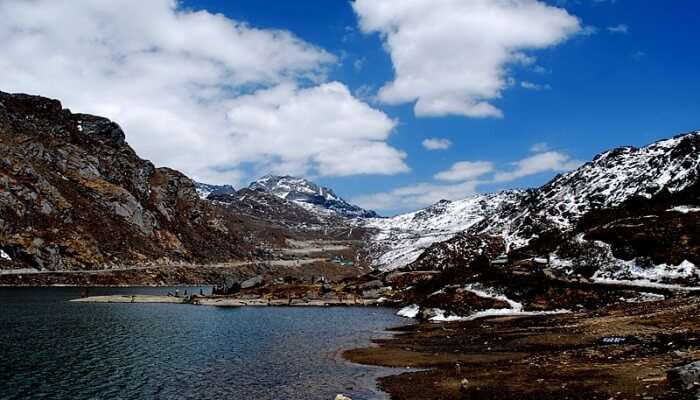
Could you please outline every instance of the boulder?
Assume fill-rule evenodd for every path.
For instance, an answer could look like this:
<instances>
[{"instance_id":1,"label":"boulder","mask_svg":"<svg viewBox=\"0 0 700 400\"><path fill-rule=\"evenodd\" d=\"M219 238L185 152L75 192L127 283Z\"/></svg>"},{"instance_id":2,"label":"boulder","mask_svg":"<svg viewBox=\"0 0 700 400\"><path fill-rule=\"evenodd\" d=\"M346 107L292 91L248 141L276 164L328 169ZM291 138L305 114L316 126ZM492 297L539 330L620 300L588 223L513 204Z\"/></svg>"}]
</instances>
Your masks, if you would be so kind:
<instances>
[{"instance_id":1,"label":"boulder","mask_svg":"<svg viewBox=\"0 0 700 400\"><path fill-rule=\"evenodd\" d=\"M368 282L358 285L358 288L362 291L366 291L379 289L383 287L384 286L381 280L373 280Z\"/></svg>"},{"instance_id":2,"label":"boulder","mask_svg":"<svg viewBox=\"0 0 700 400\"><path fill-rule=\"evenodd\" d=\"M244 281L240 284L241 289L248 289L257 287L262 285L264 281L263 277L260 275L251 278Z\"/></svg>"},{"instance_id":3,"label":"boulder","mask_svg":"<svg viewBox=\"0 0 700 400\"><path fill-rule=\"evenodd\" d=\"M668 380L672 386L683 391L687 391L692 390L697 392L700 387L700 360L692 363L674 368L667 372Z\"/></svg>"}]
</instances>

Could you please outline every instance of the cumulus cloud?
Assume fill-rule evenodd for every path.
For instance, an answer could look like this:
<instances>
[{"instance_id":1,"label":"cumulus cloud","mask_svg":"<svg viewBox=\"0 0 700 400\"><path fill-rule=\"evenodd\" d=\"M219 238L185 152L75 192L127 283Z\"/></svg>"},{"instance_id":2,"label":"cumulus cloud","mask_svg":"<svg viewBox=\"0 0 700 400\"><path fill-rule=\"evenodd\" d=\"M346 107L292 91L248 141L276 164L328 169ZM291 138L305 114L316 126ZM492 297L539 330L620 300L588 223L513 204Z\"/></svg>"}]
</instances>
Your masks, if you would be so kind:
<instances>
[{"instance_id":1,"label":"cumulus cloud","mask_svg":"<svg viewBox=\"0 0 700 400\"><path fill-rule=\"evenodd\" d=\"M315 174L341 176L357 174L390 174L409 171L404 163L405 153L389 146L385 142L396 123L381 112L356 99L344 84L331 82L310 88L299 88L291 84L286 84L240 97L229 103L228 120L230 124L232 140L236 145L241 162L262 160L272 166L273 172L283 172L303 175L311 172Z\"/></svg>"},{"instance_id":2,"label":"cumulus cloud","mask_svg":"<svg viewBox=\"0 0 700 400\"><path fill-rule=\"evenodd\" d=\"M626 33L630 30L629 29L628 25L624 24L619 24L617 25L608 27L607 29L609 32L616 33Z\"/></svg>"},{"instance_id":3,"label":"cumulus cloud","mask_svg":"<svg viewBox=\"0 0 700 400\"><path fill-rule=\"evenodd\" d=\"M451 147L452 143L449 139L443 138L425 138L421 143L424 148L430 151L441 150L446 150Z\"/></svg>"},{"instance_id":4,"label":"cumulus cloud","mask_svg":"<svg viewBox=\"0 0 700 400\"><path fill-rule=\"evenodd\" d=\"M324 84L327 69L338 63L335 56L283 30L259 29L221 15L181 8L176 0L130 0L112 1L72 0L68 2L45 0L1 0L0 6L0 88L4 91L33 93L60 99L72 110L106 116L123 125L129 141L141 155L160 165L173 166L198 179L218 183L233 182L242 177L241 164L268 165L279 170L289 167L296 171L317 168L319 174L340 174L367 173L373 167L379 173L404 172L403 153L384 143L394 124L388 117L353 98L342 84L334 83ZM249 144L254 133L258 134L258 151ZM243 108L252 113L248 121L238 115ZM265 122L254 122L256 115L272 118ZM360 126L369 130L351 132L348 126ZM346 161L348 165L339 165L332 157ZM315 124L329 128L322 134ZM359 161L358 152L364 152L366 159ZM291 101L296 106L285 106L282 101ZM300 113L293 118L290 107ZM243 131L246 122L252 131ZM253 96L239 97L257 90ZM273 126L274 122L288 126ZM280 136L271 139L272 132Z\"/></svg>"},{"instance_id":5,"label":"cumulus cloud","mask_svg":"<svg viewBox=\"0 0 700 400\"><path fill-rule=\"evenodd\" d=\"M570 170L576 168L583 163L580 161L571 159L571 157L564 153L553 151L539 153L534 155L512 163L515 168L510 171L496 173L494 177L494 182L508 182L528 176L546 172L561 172Z\"/></svg>"},{"instance_id":6,"label":"cumulus cloud","mask_svg":"<svg viewBox=\"0 0 700 400\"><path fill-rule=\"evenodd\" d=\"M453 182L471 180L480 177L492 171L494 166L491 162L483 161L460 161L452 165L450 169L438 173L433 177L438 180Z\"/></svg>"},{"instance_id":7,"label":"cumulus cloud","mask_svg":"<svg viewBox=\"0 0 700 400\"><path fill-rule=\"evenodd\" d=\"M424 0L401 1L383 0L355 0L352 7L358 16L361 30L367 34L375 32L380 34L391 57L395 72L395 79L381 88L378 94L379 100L390 105L415 101L414 113L419 116L441 116L451 114L472 117L502 117L502 112L489 101L501 97L502 91L508 87L508 65L513 63L532 64L536 60L523 52L555 45L583 30L579 20L563 9L551 6L536 0L444 0L440 1Z\"/></svg>"}]
</instances>

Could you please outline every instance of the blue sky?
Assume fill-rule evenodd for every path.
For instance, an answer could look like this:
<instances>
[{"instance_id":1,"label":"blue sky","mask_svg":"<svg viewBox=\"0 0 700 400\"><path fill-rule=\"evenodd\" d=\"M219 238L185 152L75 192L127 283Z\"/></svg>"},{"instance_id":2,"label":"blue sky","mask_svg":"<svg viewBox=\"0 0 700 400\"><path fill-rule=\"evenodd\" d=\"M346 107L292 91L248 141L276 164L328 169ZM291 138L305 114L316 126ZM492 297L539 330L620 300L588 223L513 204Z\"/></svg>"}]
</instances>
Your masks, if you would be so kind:
<instances>
[{"instance_id":1,"label":"blue sky","mask_svg":"<svg viewBox=\"0 0 700 400\"><path fill-rule=\"evenodd\" d=\"M244 23L242 30L258 30L267 34L261 48L270 45L270 53L261 54L261 66L249 67L257 73L276 52L284 54L290 65L268 67L277 75L210 84L213 78L206 76L207 86L232 88L224 98L207 97L199 102L208 105L192 115L182 111L193 92L167 91L181 83L176 76L145 93L174 100L142 104L138 110L154 110L151 115L131 110L128 105L147 97L138 89L115 93L111 103L100 104L55 83L58 67L51 70L33 70L23 86L29 68L18 63L0 67L0 90L32 92L60 98L75 110L105 114L125 126L127 138L137 151L158 163L176 167L201 180L232 183L239 186L269 169L277 173L301 174L335 190L341 196L389 214L424 206L444 195L459 198L471 193L540 185L555 175L609 148L624 145L639 146L678 133L700 129L697 117L700 106L700 52L697 45L700 3L690 0L603 0L513 1L546 6L552 26L548 45L518 47L517 52L530 60L503 64L502 78L509 82L485 101L502 112L502 117L475 117L453 112L440 112L425 116L414 110L415 101L384 101L378 97L378 90L398 77L390 54L411 42L397 40L392 50L387 44L387 37L360 27L361 20L377 17L378 10L368 6L361 12L349 1L310 0L302 2L259 0L183 0L169 13L207 13L205 20L174 26L179 34L220 23L213 14L223 14L227 20ZM343 145L329 148L324 154L290 154L277 149L256 152L252 143L226 142L218 128L244 130L258 123L232 112L225 114L236 126L212 125L192 140L192 131L222 104L241 114L268 104L256 96L256 92L294 81L286 91L271 95L278 103L299 98L303 89L338 81L355 106L357 119L347 118L348 125L371 119L366 128L374 133L361 139L363 144L380 144L363 169L361 159L358 166L348 169L328 159L345 157ZM151 45L154 55L168 55L167 62L188 74L187 63L177 64L195 51L213 51L218 64L231 62L230 71L238 72L242 67L224 56L232 53L230 32L212 33L213 40L173 53L159 50L172 42L171 36L161 35ZM58 56L87 49L74 49L69 40L94 35L110 43L112 32L98 26L78 31L64 42L50 44ZM152 10L139 9L144 21L126 21L136 32L167 13L154 5ZM421 62L438 62L434 77L441 75L440 63L450 64L449 48L437 59L428 54L417 54L408 61L418 68ZM439 180L434 176L462 162L470 162L464 179ZM169 140L169 127L159 136L151 117L190 128ZM291 129L302 130L280 146L304 145L304 134L322 136L323 132L304 132L305 122L295 119ZM43 10L20 11L0 8L0 14L17 22L34 11L49 14L47 2ZM428 138L445 139L452 143L449 149L428 151L421 143ZM111 76L87 70L84 75L95 79L91 87L102 85L111 92ZM114 36L115 54L130 54L124 43L138 38ZM74 4L67 17L78 19L90 7ZM377 160L376 175L370 159L384 156L395 159L389 167ZM310 124L317 121L312 104L304 102L298 107L308 111ZM4 38L6 43L21 43L16 28ZM258 56L255 43L236 57ZM521 162L544 152L551 156L529 164ZM489 164L490 174L476 174L480 162ZM275 37L274 30L288 31L294 39ZM445 48L461 40L445 34ZM406 18L397 27L409 31L412 19ZM218 161L207 166L198 162L209 155ZM31 18L32 24L52 24L50 19ZM20 54L21 49L2 55L7 61ZM454 53L469 54L470 47L457 47ZM98 11L103 14L122 12L116 8ZM435 192L434 196L415 194L421 190ZM551 167L527 167L543 161ZM206 146L207 141L217 144L213 150ZM201 92L202 78L198 76L197 86ZM347 115L332 117L342 122ZM569 23L566 29L556 23Z\"/></svg>"},{"instance_id":2,"label":"blue sky","mask_svg":"<svg viewBox=\"0 0 700 400\"><path fill-rule=\"evenodd\" d=\"M596 33L575 38L552 48L532 52L546 71L536 72L526 68L516 68L512 75L517 79L551 86L546 90L528 90L517 86L505 91L503 98L495 101L505 114L503 119L474 119L457 116L418 118L413 115L412 104L379 107L400 122L389 142L406 151L412 172L388 176L319 177L316 181L334 188L347 198L429 180L433 174L448 168L454 161L487 159L503 165L528 156L530 147L536 143L544 143L579 160L589 160L600 151L622 145L643 145L660 138L700 128L698 113L700 109L700 50L697 43L697 25L700 20L700 3L692 1L567 1L564 7L586 25L596 27ZM330 78L344 82L355 91L366 84L377 88L393 78L392 63L377 34L365 35L358 31L357 18L348 2L316 0L303 3L249 0L223 3L218 1L187 1L187 6L220 12L256 26L288 29L300 37L344 58L341 66L331 71ZM550 171L502 184L483 185L480 190L484 191L540 185L556 174ZM447 151L425 151L420 142L427 137L446 137L454 144ZM608 27L627 26L627 32L611 32ZM354 62L361 62L361 69L355 68Z\"/></svg>"}]
</instances>

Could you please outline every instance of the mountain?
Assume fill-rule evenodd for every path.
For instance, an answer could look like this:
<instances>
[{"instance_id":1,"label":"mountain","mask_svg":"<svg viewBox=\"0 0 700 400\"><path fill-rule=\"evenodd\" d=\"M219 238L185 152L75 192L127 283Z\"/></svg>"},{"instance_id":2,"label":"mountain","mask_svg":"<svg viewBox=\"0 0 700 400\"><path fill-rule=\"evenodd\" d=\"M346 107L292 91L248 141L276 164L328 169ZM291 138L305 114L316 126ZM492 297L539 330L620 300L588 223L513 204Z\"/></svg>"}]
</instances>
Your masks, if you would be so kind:
<instances>
[{"instance_id":1,"label":"mountain","mask_svg":"<svg viewBox=\"0 0 700 400\"><path fill-rule=\"evenodd\" d=\"M278 224L296 231L318 230L326 228L332 224L345 225L343 218L330 214L315 213L296 202L284 199L264 190L245 188L232 193L210 194L207 199L214 203L234 211L238 214L248 216L258 221Z\"/></svg>"},{"instance_id":2,"label":"mountain","mask_svg":"<svg viewBox=\"0 0 700 400\"><path fill-rule=\"evenodd\" d=\"M156 168L151 162L141 159L127 143L122 129L115 123L104 118L85 114L75 114L63 107L59 101L36 96L0 92L0 241L0 269L25 268L54 271L117 268L126 265L145 265L187 262L207 263L251 258L260 244L265 243L265 238L249 228L249 222L244 218L200 199L193 181L179 172L168 168Z\"/></svg>"},{"instance_id":3,"label":"mountain","mask_svg":"<svg viewBox=\"0 0 700 400\"><path fill-rule=\"evenodd\" d=\"M602 153L589 162L569 173L558 176L540 188L524 191L506 191L494 194L477 195L467 199L453 202L443 201L419 211L385 219L369 219L365 225L376 230L371 240L376 251L375 266L384 270L396 269L413 261L430 245L445 240L459 232L494 235L503 238L507 251L521 248L545 234L572 232L582 217L594 211L614 208L633 198L651 199L663 192L679 193L697 183L700 176L700 133L695 132L656 142L643 148L623 147ZM694 203L698 199L687 199Z\"/></svg>"},{"instance_id":4,"label":"mountain","mask_svg":"<svg viewBox=\"0 0 700 400\"><path fill-rule=\"evenodd\" d=\"M374 266L383 271L390 271L407 265L415 260L432 244L444 241L494 215L500 210L516 209L527 194L523 191L504 191L496 194L481 194L457 201L451 201L443 200L429 207L418 211L400 215L390 218L373 218L362 221L362 225L366 228L374 230L374 234L370 239L370 252Z\"/></svg>"},{"instance_id":5,"label":"mountain","mask_svg":"<svg viewBox=\"0 0 700 400\"><path fill-rule=\"evenodd\" d=\"M460 318L472 315L501 315L512 312L553 311L578 307L592 308L621 300L634 301L642 290L692 290L700 284L700 138L699 131L656 142L642 148L624 147L605 152L577 169L555 178L538 189L476 196L457 202L441 202L424 210L384 220L369 220L366 224L376 230L371 240L378 256L373 259L386 284L393 288L394 299L416 305L405 313L436 319Z\"/></svg>"},{"instance_id":6,"label":"mountain","mask_svg":"<svg viewBox=\"0 0 700 400\"><path fill-rule=\"evenodd\" d=\"M267 175L251 183L248 188L252 190L259 190L271 193L280 198L294 202L312 212L327 215L331 213L347 218L374 218L379 216L373 211L363 209L346 201L335 194L333 190L325 187L321 187L306 179L288 176L281 176Z\"/></svg>"},{"instance_id":7,"label":"mountain","mask_svg":"<svg viewBox=\"0 0 700 400\"><path fill-rule=\"evenodd\" d=\"M234 187L230 185L215 185L195 182L195 186L198 196L202 199L206 199L210 194L217 195L222 195L235 193L236 191Z\"/></svg>"}]
</instances>

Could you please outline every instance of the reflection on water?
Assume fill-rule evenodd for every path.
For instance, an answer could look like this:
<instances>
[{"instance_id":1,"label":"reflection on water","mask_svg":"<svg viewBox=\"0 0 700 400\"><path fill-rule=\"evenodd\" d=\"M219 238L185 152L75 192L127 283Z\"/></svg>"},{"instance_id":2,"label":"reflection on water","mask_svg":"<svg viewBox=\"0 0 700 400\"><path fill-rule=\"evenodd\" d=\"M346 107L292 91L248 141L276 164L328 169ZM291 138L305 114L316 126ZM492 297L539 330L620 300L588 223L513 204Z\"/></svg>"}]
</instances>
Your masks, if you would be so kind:
<instances>
[{"instance_id":1,"label":"reflection on water","mask_svg":"<svg viewBox=\"0 0 700 400\"><path fill-rule=\"evenodd\" d=\"M381 336L385 328L403 323L390 309L362 308L225 308L164 304L98 304L70 303L65 300L79 296L79 288L44 288L38 289L0 288L0 399L189 399L333 399L337 393L345 393L356 399L383 398L373 387L375 377L390 370L354 365L343 361L337 355L339 349L368 344L369 338ZM175 289L91 289L91 295L114 293L166 293ZM189 293L198 293L200 288L188 288Z\"/></svg>"}]
</instances>

